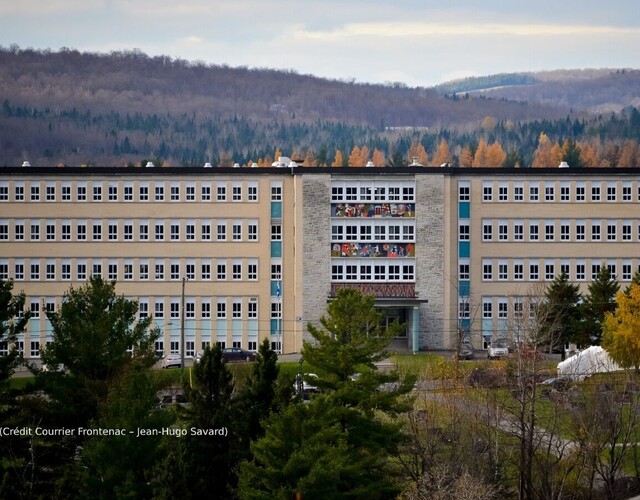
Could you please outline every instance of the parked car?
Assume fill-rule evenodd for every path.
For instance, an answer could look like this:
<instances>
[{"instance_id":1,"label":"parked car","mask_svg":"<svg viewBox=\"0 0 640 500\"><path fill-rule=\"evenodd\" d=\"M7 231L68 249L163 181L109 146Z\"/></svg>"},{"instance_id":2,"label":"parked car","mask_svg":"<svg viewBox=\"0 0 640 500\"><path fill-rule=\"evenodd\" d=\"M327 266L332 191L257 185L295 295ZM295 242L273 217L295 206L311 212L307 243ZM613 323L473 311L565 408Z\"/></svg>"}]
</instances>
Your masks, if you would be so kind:
<instances>
[{"instance_id":1,"label":"parked car","mask_svg":"<svg viewBox=\"0 0 640 500\"><path fill-rule=\"evenodd\" d=\"M163 357L161 361L162 368L181 367L182 365L181 354L168 354Z\"/></svg>"},{"instance_id":2,"label":"parked car","mask_svg":"<svg viewBox=\"0 0 640 500\"><path fill-rule=\"evenodd\" d=\"M457 354L459 359L465 360L469 360L474 358L474 351L472 345L468 342L462 342L460 346L459 352Z\"/></svg>"},{"instance_id":3,"label":"parked car","mask_svg":"<svg viewBox=\"0 0 640 500\"><path fill-rule=\"evenodd\" d=\"M222 356L223 360L228 362L239 361L244 361L248 362L255 361L257 357L257 353L238 348L226 348L222 350Z\"/></svg>"},{"instance_id":4,"label":"parked car","mask_svg":"<svg viewBox=\"0 0 640 500\"><path fill-rule=\"evenodd\" d=\"M498 339L490 343L492 344L488 347L487 354L488 359L494 359L498 358L507 357L509 353L508 346L506 340L502 339Z\"/></svg>"},{"instance_id":5,"label":"parked car","mask_svg":"<svg viewBox=\"0 0 640 500\"><path fill-rule=\"evenodd\" d=\"M312 373L307 373L303 375L298 374L294 383L294 393L302 396L303 399L309 399L310 395L319 392L319 390L315 384L309 381L319 378L316 374Z\"/></svg>"}]
</instances>

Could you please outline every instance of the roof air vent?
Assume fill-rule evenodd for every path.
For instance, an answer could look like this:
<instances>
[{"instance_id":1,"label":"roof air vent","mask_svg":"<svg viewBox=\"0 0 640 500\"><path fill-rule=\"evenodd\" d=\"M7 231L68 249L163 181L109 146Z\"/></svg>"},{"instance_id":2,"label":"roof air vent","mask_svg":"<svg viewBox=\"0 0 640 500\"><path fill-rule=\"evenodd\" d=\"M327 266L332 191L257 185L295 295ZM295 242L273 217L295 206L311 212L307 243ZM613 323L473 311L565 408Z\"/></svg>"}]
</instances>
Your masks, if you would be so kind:
<instances>
[{"instance_id":1,"label":"roof air vent","mask_svg":"<svg viewBox=\"0 0 640 500\"><path fill-rule=\"evenodd\" d=\"M563 161L559 164L558 168L569 168L569 164L565 161Z\"/></svg>"},{"instance_id":2,"label":"roof air vent","mask_svg":"<svg viewBox=\"0 0 640 500\"><path fill-rule=\"evenodd\" d=\"M31 166L29 161L23 161L22 166L23 167L29 167Z\"/></svg>"},{"instance_id":3,"label":"roof air vent","mask_svg":"<svg viewBox=\"0 0 640 500\"><path fill-rule=\"evenodd\" d=\"M212 168L212 166L210 162L206 162L204 166L204 168Z\"/></svg>"},{"instance_id":4,"label":"roof air vent","mask_svg":"<svg viewBox=\"0 0 640 500\"><path fill-rule=\"evenodd\" d=\"M148 161L146 165L147 168L153 168L154 166L153 162L149 161Z\"/></svg>"},{"instance_id":5,"label":"roof air vent","mask_svg":"<svg viewBox=\"0 0 640 500\"><path fill-rule=\"evenodd\" d=\"M368 167L373 167L375 166L373 162L370 159L370 162L369 160L365 166Z\"/></svg>"}]
</instances>

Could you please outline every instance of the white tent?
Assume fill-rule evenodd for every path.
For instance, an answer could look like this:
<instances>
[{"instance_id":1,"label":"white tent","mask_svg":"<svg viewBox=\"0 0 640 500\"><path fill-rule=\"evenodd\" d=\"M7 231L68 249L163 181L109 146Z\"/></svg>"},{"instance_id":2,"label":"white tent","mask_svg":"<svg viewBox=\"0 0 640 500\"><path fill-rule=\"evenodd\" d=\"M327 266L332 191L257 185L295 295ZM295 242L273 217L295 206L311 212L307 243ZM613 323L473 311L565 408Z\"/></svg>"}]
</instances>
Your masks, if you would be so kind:
<instances>
[{"instance_id":1,"label":"white tent","mask_svg":"<svg viewBox=\"0 0 640 500\"><path fill-rule=\"evenodd\" d=\"M567 377L576 380L581 380L596 373L619 371L621 368L612 360L607 352L601 346L592 346L561 362L557 366L557 372L559 377Z\"/></svg>"}]
</instances>

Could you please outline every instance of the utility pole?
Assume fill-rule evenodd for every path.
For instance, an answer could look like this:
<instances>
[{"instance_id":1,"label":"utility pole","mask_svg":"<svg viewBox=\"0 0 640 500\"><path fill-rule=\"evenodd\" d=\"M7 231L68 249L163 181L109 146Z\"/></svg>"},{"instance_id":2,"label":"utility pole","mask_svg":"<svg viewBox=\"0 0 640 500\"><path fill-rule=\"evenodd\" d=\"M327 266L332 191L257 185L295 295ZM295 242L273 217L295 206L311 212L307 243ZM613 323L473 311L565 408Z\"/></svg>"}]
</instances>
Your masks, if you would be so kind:
<instances>
[{"instance_id":1,"label":"utility pole","mask_svg":"<svg viewBox=\"0 0 640 500\"><path fill-rule=\"evenodd\" d=\"M181 364L181 380L183 379L185 362L185 317L186 313L185 308L185 292L186 276L183 276L182 281L181 304L181 321L180 342Z\"/></svg>"}]
</instances>

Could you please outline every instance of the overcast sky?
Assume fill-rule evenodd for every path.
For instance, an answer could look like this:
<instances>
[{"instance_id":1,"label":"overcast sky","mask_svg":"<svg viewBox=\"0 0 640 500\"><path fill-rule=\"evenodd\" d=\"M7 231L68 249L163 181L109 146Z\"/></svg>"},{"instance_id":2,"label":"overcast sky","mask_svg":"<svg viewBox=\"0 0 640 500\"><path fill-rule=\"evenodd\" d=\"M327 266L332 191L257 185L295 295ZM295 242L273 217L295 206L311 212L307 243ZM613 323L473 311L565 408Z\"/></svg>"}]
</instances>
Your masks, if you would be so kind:
<instances>
[{"instance_id":1,"label":"overcast sky","mask_svg":"<svg viewBox=\"0 0 640 500\"><path fill-rule=\"evenodd\" d=\"M373 83L402 82L410 86L431 86L455 78L508 72L584 68L640 68L640 3L636 0L445 0L438 2L425 0L117 0L0 0L0 44L6 48L13 44L26 48L58 50L62 47L100 53L136 49L148 54L237 67L284 69L329 78Z\"/></svg>"}]
</instances>

